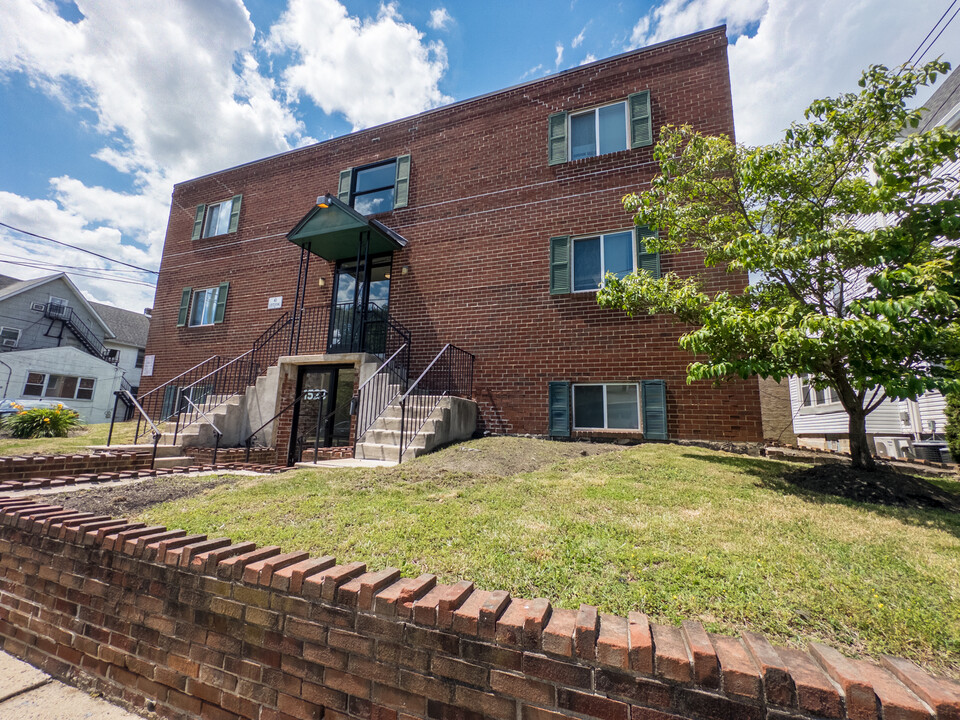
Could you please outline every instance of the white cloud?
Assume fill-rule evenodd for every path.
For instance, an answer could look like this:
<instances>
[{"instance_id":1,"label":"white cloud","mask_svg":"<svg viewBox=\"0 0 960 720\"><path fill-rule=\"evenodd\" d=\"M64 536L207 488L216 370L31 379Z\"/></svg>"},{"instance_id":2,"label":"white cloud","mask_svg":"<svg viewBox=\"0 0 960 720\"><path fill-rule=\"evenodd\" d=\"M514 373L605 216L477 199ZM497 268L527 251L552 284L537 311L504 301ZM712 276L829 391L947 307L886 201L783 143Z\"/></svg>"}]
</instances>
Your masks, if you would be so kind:
<instances>
[{"instance_id":1,"label":"white cloud","mask_svg":"<svg viewBox=\"0 0 960 720\"><path fill-rule=\"evenodd\" d=\"M907 5L890 1L839 3L829 0L667 0L636 22L631 37L632 46L644 45L725 23L729 37L737 37L729 51L737 139L750 145L774 141L793 120L802 120L802 112L813 99L855 90L860 72L871 64L882 63L892 68L906 61L943 10L935 0L923 0ZM960 22L950 26L925 59L960 48Z\"/></svg>"},{"instance_id":2,"label":"white cloud","mask_svg":"<svg viewBox=\"0 0 960 720\"><path fill-rule=\"evenodd\" d=\"M429 27L435 30L446 30L453 22L453 18L449 13L445 7L440 7L431 11L428 23Z\"/></svg>"},{"instance_id":3,"label":"white cloud","mask_svg":"<svg viewBox=\"0 0 960 720\"><path fill-rule=\"evenodd\" d=\"M571 44L571 48L576 49L583 43L585 36L586 31L589 23L583 27L577 36L572 39Z\"/></svg>"},{"instance_id":4,"label":"white cloud","mask_svg":"<svg viewBox=\"0 0 960 720\"><path fill-rule=\"evenodd\" d=\"M416 113L452 101L438 87L447 66L446 49L442 42L424 43L422 34L412 25L404 21L394 4L381 5L376 18L359 19L348 15L346 9L336 0L291 0L287 9L270 31L266 44L268 51L279 54L291 50L296 60L283 71L283 88L294 98L304 93L326 113L342 113L355 129L367 127Z\"/></svg>"},{"instance_id":5,"label":"white cloud","mask_svg":"<svg viewBox=\"0 0 960 720\"><path fill-rule=\"evenodd\" d=\"M560 43L557 43L555 48L556 52L555 65L558 69L563 59L564 51L564 45Z\"/></svg>"},{"instance_id":6,"label":"white cloud","mask_svg":"<svg viewBox=\"0 0 960 720\"><path fill-rule=\"evenodd\" d=\"M596 56L591 53L589 53L580 61L579 65L585 65L596 61L597 60Z\"/></svg>"}]
</instances>

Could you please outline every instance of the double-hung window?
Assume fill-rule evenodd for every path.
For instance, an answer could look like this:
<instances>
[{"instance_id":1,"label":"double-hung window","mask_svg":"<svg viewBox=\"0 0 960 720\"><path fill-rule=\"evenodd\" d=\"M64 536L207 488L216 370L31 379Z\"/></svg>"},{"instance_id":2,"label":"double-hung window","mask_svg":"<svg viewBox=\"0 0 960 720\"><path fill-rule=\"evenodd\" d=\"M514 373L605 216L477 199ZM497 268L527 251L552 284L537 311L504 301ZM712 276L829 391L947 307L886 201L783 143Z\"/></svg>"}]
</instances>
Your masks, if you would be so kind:
<instances>
[{"instance_id":1,"label":"double-hung window","mask_svg":"<svg viewBox=\"0 0 960 720\"><path fill-rule=\"evenodd\" d=\"M649 90L630 95L627 99L590 109L553 113L548 117L548 163L554 165L615 152L652 145L653 141L652 117Z\"/></svg>"},{"instance_id":2,"label":"double-hung window","mask_svg":"<svg viewBox=\"0 0 960 720\"><path fill-rule=\"evenodd\" d=\"M801 399L803 408L815 408L827 405L834 405L839 404L840 400L835 388L827 387L819 389L814 387L813 379L811 375L804 375L799 378L800 382Z\"/></svg>"},{"instance_id":3,"label":"double-hung window","mask_svg":"<svg viewBox=\"0 0 960 720\"><path fill-rule=\"evenodd\" d=\"M635 248L633 231L624 231L591 237L572 239L573 257L572 272L574 292L595 291L601 286L606 273L612 273L621 278L634 271Z\"/></svg>"},{"instance_id":4,"label":"double-hung window","mask_svg":"<svg viewBox=\"0 0 960 720\"><path fill-rule=\"evenodd\" d=\"M241 206L242 195L237 195L230 199L211 204L199 204L196 209L192 238L194 240L232 233L237 231Z\"/></svg>"},{"instance_id":5,"label":"double-hung window","mask_svg":"<svg viewBox=\"0 0 960 720\"><path fill-rule=\"evenodd\" d=\"M74 400L92 400L95 384L95 378L89 378L32 372L28 374L23 393L24 396L43 397Z\"/></svg>"},{"instance_id":6,"label":"double-hung window","mask_svg":"<svg viewBox=\"0 0 960 720\"><path fill-rule=\"evenodd\" d=\"M573 384L573 419L574 429L640 429L640 397L638 384Z\"/></svg>"},{"instance_id":7,"label":"double-hung window","mask_svg":"<svg viewBox=\"0 0 960 720\"><path fill-rule=\"evenodd\" d=\"M407 206L409 193L410 155L405 155L396 158L342 171L339 179L338 200L350 205L358 212L365 215L374 215Z\"/></svg>"},{"instance_id":8,"label":"double-hung window","mask_svg":"<svg viewBox=\"0 0 960 720\"><path fill-rule=\"evenodd\" d=\"M570 159L575 160L615 152L627 149L627 102L620 102L614 104L592 109L582 113L572 114L570 118Z\"/></svg>"},{"instance_id":9,"label":"double-hung window","mask_svg":"<svg viewBox=\"0 0 960 720\"><path fill-rule=\"evenodd\" d=\"M214 287L199 289L187 287L182 290L177 326L205 326L222 323L224 318L229 286L229 282L224 282Z\"/></svg>"}]
</instances>

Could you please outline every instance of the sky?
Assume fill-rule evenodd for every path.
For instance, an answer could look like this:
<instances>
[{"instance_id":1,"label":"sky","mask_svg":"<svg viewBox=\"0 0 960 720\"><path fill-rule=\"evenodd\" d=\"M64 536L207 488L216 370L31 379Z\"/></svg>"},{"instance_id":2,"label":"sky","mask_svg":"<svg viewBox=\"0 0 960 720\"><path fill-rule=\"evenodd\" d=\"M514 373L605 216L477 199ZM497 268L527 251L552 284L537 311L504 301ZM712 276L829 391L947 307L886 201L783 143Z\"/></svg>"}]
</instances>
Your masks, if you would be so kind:
<instances>
[{"instance_id":1,"label":"sky","mask_svg":"<svg viewBox=\"0 0 960 720\"><path fill-rule=\"evenodd\" d=\"M530 80L612 55L726 23L737 140L751 145L775 141L813 99L855 90L860 71L874 62L896 67L911 57L947 10L923 57L960 61L960 20L949 22L960 7L948 0L665 0L510 0L394 0L1 0L0 5L0 223L96 252L136 267L158 269L174 183ZM0 273L27 279L66 269L88 298L137 311L152 305L155 276L0 226Z\"/></svg>"}]
</instances>

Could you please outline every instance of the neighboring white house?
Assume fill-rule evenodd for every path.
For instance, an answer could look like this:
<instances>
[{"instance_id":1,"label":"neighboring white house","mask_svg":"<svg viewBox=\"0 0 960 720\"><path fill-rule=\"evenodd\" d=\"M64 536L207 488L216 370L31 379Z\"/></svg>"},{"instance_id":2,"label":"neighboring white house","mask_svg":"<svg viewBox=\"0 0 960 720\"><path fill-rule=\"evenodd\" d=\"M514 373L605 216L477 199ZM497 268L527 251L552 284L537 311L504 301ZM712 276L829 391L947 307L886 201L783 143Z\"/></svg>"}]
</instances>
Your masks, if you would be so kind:
<instances>
[{"instance_id":1,"label":"neighboring white house","mask_svg":"<svg viewBox=\"0 0 960 720\"><path fill-rule=\"evenodd\" d=\"M928 392L918 398L900 401L885 401L866 418L866 432L875 444L877 454L884 456L903 456L916 443L934 439L942 439L946 422L944 397L939 392ZM847 416L832 390L814 390L804 378L792 377L789 382L794 431L800 446L843 451L849 450ZM918 130L923 131L941 125L953 130L960 130L960 73L954 71L926 103L928 110L924 115ZM864 230L879 226L887 220L881 216L871 216L858 219L857 227ZM938 172L956 177L960 172L960 160L943 166Z\"/></svg>"},{"instance_id":2,"label":"neighboring white house","mask_svg":"<svg viewBox=\"0 0 960 720\"><path fill-rule=\"evenodd\" d=\"M115 401L114 392L122 387L136 393L139 383L150 319L149 314L142 314L87 301L65 273L29 280L22 280L0 275L0 400L17 400L59 402L77 411L85 422L103 422L110 419ZM122 419L133 404L125 403L120 406Z\"/></svg>"},{"instance_id":3,"label":"neighboring white house","mask_svg":"<svg viewBox=\"0 0 960 720\"><path fill-rule=\"evenodd\" d=\"M114 392L120 389L123 372L116 366L73 346L63 346L8 353L0 356L7 368L0 367L5 372L9 367L9 379L6 384L6 397L10 399L39 400L62 403L79 414L81 420L87 423L102 423L110 420L114 403Z\"/></svg>"}]
</instances>

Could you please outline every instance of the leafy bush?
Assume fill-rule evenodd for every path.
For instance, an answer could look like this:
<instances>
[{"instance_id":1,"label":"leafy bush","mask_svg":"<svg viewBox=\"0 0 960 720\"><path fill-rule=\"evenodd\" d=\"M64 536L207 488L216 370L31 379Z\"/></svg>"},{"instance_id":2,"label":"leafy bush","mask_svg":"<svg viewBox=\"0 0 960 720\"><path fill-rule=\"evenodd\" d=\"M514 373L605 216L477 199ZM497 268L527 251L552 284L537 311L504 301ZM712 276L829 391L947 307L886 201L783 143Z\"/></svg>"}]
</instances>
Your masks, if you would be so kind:
<instances>
[{"instance_id":1,"label":"leafy bush","mask_svg":"<svg viewBox=\"0 0 960 720\"><path fill-rule=\"evenodd\" d=\"M2 427L10 431L12 437L21 439L36 438L66 437L71 429L81 426L82 424L77 413L60 404L55 408L42 408L24 409L20 406L15 406L20 411L2 420Z\"/></svg>"},{"instance_id":2,"label":"leafy bush","mask_svg":"<svg viewBox=\"0 0 960 720\"><path fill-rule=\"evenodd\" d=\"M951 393L946 396L947 402L945 412L947 418L946 433L947 443L954 460L960 463L960 393Z\"/></svg>"}]
</instances>

